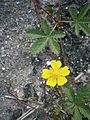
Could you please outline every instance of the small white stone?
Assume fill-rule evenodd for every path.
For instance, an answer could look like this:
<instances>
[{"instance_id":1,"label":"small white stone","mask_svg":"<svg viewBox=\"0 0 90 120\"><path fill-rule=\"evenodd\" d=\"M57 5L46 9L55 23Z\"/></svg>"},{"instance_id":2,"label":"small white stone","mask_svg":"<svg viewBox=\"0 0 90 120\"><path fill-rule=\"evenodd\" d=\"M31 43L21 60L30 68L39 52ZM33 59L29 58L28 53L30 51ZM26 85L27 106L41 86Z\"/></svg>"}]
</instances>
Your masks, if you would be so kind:
<instances>
[{"instance_id":1,"label":"small white stone","mask_svg":"<svg viewBox=\"0 0 90 120\"><path fill-rule=\"evenodd\" d=\"M31 106L27 106L27 109L31 108L29 107Z\"/></svg>"},{"instance_id":2,"label":"small white stone","mask_svg":"<svg viewBox=\"0 0 90 120\"><path fill-rule=\"evenodd\" d=\"M86 36L84 37L88 39L90 37Z\"/></svg>"},{"instance_id":3,"label":"small white stone","mask_svg":"<svg viewBox=\"0 0 90 120\"><path fill-rule=\"evenodd\" d=\"M43 81L43 85L45 82L46 81Z\"/></svg>"},{"instance_id":4,"label":"small white stone","mask_svg":"<svg viewBox=\"0 0 90 120\"><path fill-rule=\"evenodd\" d=\"M17 1L16 4L19 4L21 2Z\"/></svg>"},{"instance_id":5,"label":"small white stone","mask_svg":"<svg viewBox=\"0 0 90 120\"><path fill-rule=\"evenodd\" d=\"M47 63L46 63L48 66L51 65L51 61L47 61Z\"/></svg>"},{"instance_id":6,"label":"small white stone","mask_svg":"<svg viewBox=\"0 0 90 120\"><path fill-rule=\"evenodd\" d=\"M80 59L81 62L84 60Z\"/></svg>"},{"instance_id":7,"label":"small white stone","mask_svg":"<svg viewBox=\"0 0 90 120\"><path fill-rule=\"evenodd\" d=\"M17 96L20 98L22 98L24 95L23 89L17 89L16 93L17 91Z\"/></svg>"},{"instance_id":8,"label":"small white stone","mask_svg":"<svg viewBox=\"0 0 90 120\"><path fill-rule=\"evenodd\" d=\"M37 26L40 27L39 23Z\"/></svg>"},{"instance_id":9,"label":"small white stone","mask_svg":"<svg viewBox=\"0 0 90 120\"><path fill-rule=\"evenodd\" d=\"M1 50L4 50L4 47L1 47Z\"/></svg>"},{"instance_id":10,"label":"small white stone","mask_svg":"<svg viewBox=\"0 0 90 120\"><path fill-rule=\"evenodd\" d=\"M17 48L19 48L19 45L17 45Z\"/></svg>"},{"instance_id":11,"label":"small white stone","mask_svg":"<svg viewBox=\"0 0 90 120\"><path fill-rule=\"evenodd\" d=\"M4 66L3 68L2 66L2 70L5 70Z\"/></svg>"},{"instance_id":12,"label":"small white stone","mask_svg":"<svg viewBox=\"0 0 90 120\"><path fill-rule=\"evenodd\" d=\"M68 7L64 8L67 9L68 9Z\"/></svg>"},{"instance_id":13,"label":"small white stone","mask_svg":"<svg viewBox=\"0 0 90 120\"><path fill-rule=\"evenodd\" d=\"M88 69L87 72L88 73L90 74L90 69Z\"/></svg>"},{"instance_id":14,"label":"small white stone","mask_svg":"<svg viewBox=\"0 0 90 120\"><path fill-rule=\"evenodd\" d=\"M28 13L31 13L31 10L29 10Z\"/></svg>"},{"instance_id":15,"label":"small white stone","mask_svg":"<svg viewBox=\"0 0 90 120\"><path fill-rule=\"evenodd\" d=\"M7 35L7 39L8 38L11 36Z\"/></svg>"},{"instance_id":16,"label":"small white stone","mask_svg":"<svg viewBox=\"0 0 90 120\"><path fill-rule=\"evenodd\" d=\"M36 61L39 62L39 60L40 59L36 58Z\"/></svg>"},{"instance_id":17,"label":"small white stone","mask_svg":"<svg viewBox=\"0 0 90 120\"><path fill-rule=\"evenodd\" d=\"M37 79L40 79L38 76Z\"/></svg>"},{"instance_id":18,"label":"small white stone","mask_svg":"<svg viewBox=\"0 0 90 120\"><path fill-rule=\"evenodd\" d=\"M38 94L36 95L41 96L42 93L40 91L36 93Z\"/></svg>"},{"instance_id":19,"label":"small white stone","mask_svg":"<svg viewBox=\"0 0 90 120\"><path fill-rule=\"evenodd\" d=\"M9 41L5 41L5 44L9 43L7 42Z\"/></svg>"},{"instance_id":20,"label":"small white stone","mask_svg":"<svg viewBox=\"0 0 90 120\"><path fill-rule=\"evenodd\" d=\"M61 58L62 57L58 57L59 61Z\"/></svg>"}]
</instances>

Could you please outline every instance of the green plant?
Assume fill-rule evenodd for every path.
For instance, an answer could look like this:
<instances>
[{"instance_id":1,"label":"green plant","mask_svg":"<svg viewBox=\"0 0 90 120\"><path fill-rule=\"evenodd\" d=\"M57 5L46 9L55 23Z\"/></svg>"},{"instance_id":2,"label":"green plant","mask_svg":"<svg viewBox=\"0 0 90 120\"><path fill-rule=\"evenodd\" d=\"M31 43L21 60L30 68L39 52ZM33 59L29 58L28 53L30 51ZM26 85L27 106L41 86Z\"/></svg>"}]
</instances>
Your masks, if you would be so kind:
<instances>
[{"instance_id":1,"label":"green plant","mask_svg":"<svg viewBox=\"0 0 90 120\"><path fill-rule=\"evenodd\" d=\"M90 36L90 27L89 29L88 24L90 24L90 15L89 17L85 17L85 16L90 9L90 3L88 3L84 5L80 10L80 12L78 12L78 10L74 7L69 7L69 11L72 18L74 22L73 23L73 27L75 28L75 32L77 36L79 35L79 31L82 30L86 35Z\"/></svg>"},{"instance_id":2,"label":"green plant","mask_svg":"<svg viewBox=\"0 0 90 120\"><path fill-rule=\"evenodd\" d=\"M69 11L73 21L61 20L62 16L60 14L60 20L57 15L58 11L54 14L53 7L52 5L49 5L48 4L46 13L52 18L54 22L56 22L54 27L52 28L46 20L42 20L40 29L33 28L26 31L28 36L33 39L36 39L32 45L31 49L33 54L38 54L36 53L42 52L43 48L45 48L46 45L49 45L50 48L54 54L58 55L60 52L60 46L58 43L58 38L64 38L65 34L64 32L55 30L56 26L61 25L59 26L60 28L63 24L61 23L72 23L70 27L74 27L75 31L75 33L78 37L80 31L82 30L86 35L90 36L90 30L89 26L90 22L90 15L88 18L88 12L90 9L90 3L86 3L79 11L74 7L69 7ZM65 87L61 88L59 93L57 92L60 96L61 97L63 97L63 98L62 102L64 101L64 97L66 98L64 103L66 106L65 110L64 111L63 105L64 107L63 103L61 104L57 103L53 110L54 113L57 117L62 111L65 115L66 113L65 111L70 114L71 114L72 120L82 120L83 118L83 116L89 120L90 120L90 108L87 104L90 98L90 83L89 83L84 86L81 86L78 90L74 91L72 87L69 85ZM46 84L52 87L62 86L62 85L66 84L67 81L66 76L69 75L70 71L69 71L67 66L63 67L65 68L60 68L61 65L63 65L59 63L61 62L57 60L53 60L54 63L53 66L51 61L51 67L48 69L43 69L42 74L42 78L47 79ZM63 48L61 43L62 53L64 53ZM63 95L65 92L65 96ZM63 56L65 55L63 54L62 54Z\"/></svg>"},{"instance_id":3,"label":"green plant","mask_svg":"<svg viewBox=\"0 0 90 120\"><path fill-rule=\"evenodd\" d=\"M60 52L60 47L57 40L59 38L63 38L65 35L65 33L61 31L58 32L51 28L49 24L48 24L46 20L43 20L41 24L41 29L40 30L36 29L33 29L27 30L27 35L31 38L36 39L38 40L34 42L32 46L32 53L35 54L36 54L42 51L42 50L47 44L48 43L53 53L57 54L57 56Z\"/></svg>"},{"instance_id":4,"label":"green plant","mask_svg":"<svg viewBox=\"0 0 90 120\"><path fill-rule=\"evenodd\" d=\"M90 107L87 107L89 106L84 104L90 99L90 83L86 84L85 86L81 86L75 93L73 89L71 89L73 88L69 86L65 88L64 87L64 91L68 99L66 101L66 111L70 113L71 114L73 114L73 118L71 119L76 120L82 120L82 115L84 115L84 117L88 118L90 120Z\"/></svg>"}]
</instances>

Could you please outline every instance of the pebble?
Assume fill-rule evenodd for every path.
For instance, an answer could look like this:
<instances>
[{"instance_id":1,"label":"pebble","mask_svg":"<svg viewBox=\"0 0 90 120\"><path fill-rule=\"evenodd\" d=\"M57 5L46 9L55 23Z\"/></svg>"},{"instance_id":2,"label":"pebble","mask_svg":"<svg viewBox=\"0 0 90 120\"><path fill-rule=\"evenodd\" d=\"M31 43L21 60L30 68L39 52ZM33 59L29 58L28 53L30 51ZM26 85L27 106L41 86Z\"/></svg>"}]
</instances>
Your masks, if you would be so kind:
<instances>
[{"instance_id":1,"label":"pebble","mask_svg":"<svg viewBox=\"0 0 90 120\"><path fill-rule=\"evenodd\" d=\"M51 61L47 61L46 63L48 67L49 66L51 65Z\"/></svg>"}]
</instances>

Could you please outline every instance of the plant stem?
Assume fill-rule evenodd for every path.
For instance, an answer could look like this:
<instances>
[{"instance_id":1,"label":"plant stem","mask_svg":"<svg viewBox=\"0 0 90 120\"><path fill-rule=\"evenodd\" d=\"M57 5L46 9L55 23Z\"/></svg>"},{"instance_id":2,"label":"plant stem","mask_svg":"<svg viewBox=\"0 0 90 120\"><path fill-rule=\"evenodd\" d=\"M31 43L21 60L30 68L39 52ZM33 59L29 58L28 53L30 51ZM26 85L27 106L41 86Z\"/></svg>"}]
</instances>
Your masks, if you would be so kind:
<instances>
[{"instance_id":1,"label":"plant stem","mask_svg":"<svg viewBox=\"0 0 90 120\"><path fill-rule=\"evenodd\" d=\"M57 22L67 23L71 23L75 21L62 20L60 21Z\"/></svg>"},{"instance_id":2,"label":"plant stem","mask_svg":"<svg viewBox=\"0 0 90 120\"><path fill-rule=\"evenodd\" d=\"M58 0L58 11L59 15L58 13L58 18L61 22L61 11L60 6L61 8L60 4L60 0Z\"/></svg>"},{"instance_id":3,"label":"plant stem","mask_svg":"<svg viewBox=\"0 0 90 120\"><path fill-rule=\"evenodd\" d=\"M52 17L53 20L57 23L71 23L75 21L69 20L58 20L54 17L47 11L43 8L41 6L41 9L51 17Z\"/></svg>"},{"instance_id":4,"label":"plant stem","mask_svg":"<svg viewBox=\"0 0 90 120\"><path fill-rule=\"evenodd\" d=\"M51 34L55 29L57 27L57 23L56 23L49 35L51 35Z\"/></svg>"},{"instance_id":5,"label":"plant stem","mask_svg":"<svg viewBox=\"0 0 90 120\"><path fill-rule=\"evenodd\" d=\"M40 22L41 21L41 17L40 6L40 1L38 0L32 0L32 2L33 2L36 14L39 21Z\"/></svg>"}]
</instances>

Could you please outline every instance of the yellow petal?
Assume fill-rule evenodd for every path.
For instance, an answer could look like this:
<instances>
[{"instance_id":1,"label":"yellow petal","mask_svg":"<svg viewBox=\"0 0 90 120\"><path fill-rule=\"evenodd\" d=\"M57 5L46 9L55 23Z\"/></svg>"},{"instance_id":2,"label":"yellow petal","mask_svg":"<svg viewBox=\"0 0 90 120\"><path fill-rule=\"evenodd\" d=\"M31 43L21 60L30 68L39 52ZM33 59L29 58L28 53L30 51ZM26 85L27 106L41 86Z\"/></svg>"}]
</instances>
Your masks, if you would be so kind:
<instances>
[{"instance_id":1,"label":"yellow petal","mask_svg":"<svg viewBox=\"0 0 90 120\"><path fill-rule=\"evenodd\" d=\"M60 75L65 76L69 75L70 74L70 70L67 69L70 69L66 66L60 69Z\"/></svg>"},{"instance_id":2,"label":"yellow petal","mask_svg":"<svg viewBox=\"0 0 90 120\"><path fill-rule=\"evenodd\" d=\"M58 83L57 82L58 86L61 86L65 84L66 82L67 84L67 79L64 77L59 77L57 81Z\"/></svg>"},{"instance_id":3,"label":"yellow petal","mask_svg":"<svg viewBox=\"0 0 90 120\"><path fill-rule=\"evenodd\" d=\"M48 69L43 69L42 72L42 78L45 78L46 79L50 77L51 75L51 71Z\"/></svg>"},{"instance_id":4,"label":"yellow petal","mask_svg":"<svg viewBox=\"0 0 90 120\"><path fill-rule=\"evenodd\" d=\"M56 70L60 69L61 65L62 65L60 61L58 60L59 61L53 60L51 62L51 67L55 70Z\"/></svg>"},{"instance_id":5,"label":"yellow petal","mask_svg":"<svg viewBox=\"0 0 90 120\"><path fill-rule=\"evenodd\" d=\"M46 83L46 85L48 85L52 87L54 87L56 84L56 79L55 79L51 77L51 78L48 79Z\"/></svg>"}]
</instances>

